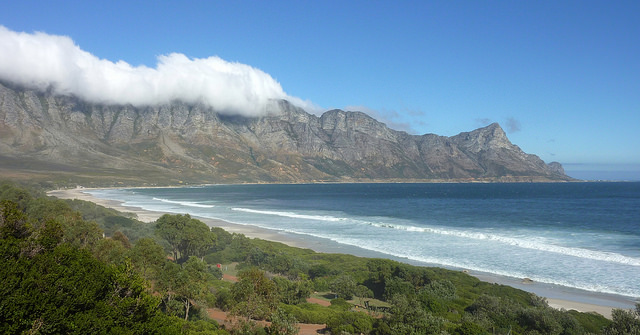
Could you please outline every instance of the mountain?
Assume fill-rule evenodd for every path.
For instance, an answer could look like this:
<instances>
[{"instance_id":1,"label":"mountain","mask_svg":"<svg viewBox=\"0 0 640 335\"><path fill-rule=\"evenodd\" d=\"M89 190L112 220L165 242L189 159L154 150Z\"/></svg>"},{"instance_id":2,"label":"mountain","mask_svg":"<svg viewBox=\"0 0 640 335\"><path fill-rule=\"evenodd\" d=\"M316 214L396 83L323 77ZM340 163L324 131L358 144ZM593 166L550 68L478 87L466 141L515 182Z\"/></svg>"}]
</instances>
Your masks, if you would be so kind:
<instances>
[{"instance_id":1,"label":"mountain","mask_svg":"<svg viewBox=\"0 0 640 335\"><path fill-rule=\"evenodd\" d=\"M331 110L318 117L308 113L284 100L274 101L267 107L267 116L251 118L221 114L204 105L175 102L166 105L143 107L89 103L72 96L56 95L0 83L0 172L17 176L42 176L54 174L60 180L96 184L123 182L127 184L211 183L231 182L398 181L565 181L572 179L565 175L559 163L546 164L535 155L527 154L511 142L497 123L451 137L428 134L417 136L394 130L363 113Z\"/></svg>"}]
</instances>

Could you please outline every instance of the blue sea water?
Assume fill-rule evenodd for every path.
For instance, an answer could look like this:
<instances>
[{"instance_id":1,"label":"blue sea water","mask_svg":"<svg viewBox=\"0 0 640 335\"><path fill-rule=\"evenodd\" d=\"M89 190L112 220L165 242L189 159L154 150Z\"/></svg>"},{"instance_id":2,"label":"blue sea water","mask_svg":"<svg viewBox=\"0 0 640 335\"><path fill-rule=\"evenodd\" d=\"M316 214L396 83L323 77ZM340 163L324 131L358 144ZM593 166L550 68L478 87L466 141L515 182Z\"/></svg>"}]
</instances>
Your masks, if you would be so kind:
<instances>
[{"instance_id":1,"label":"blue sea water","mask_svg":"<svg viewBox=\"0 0 640 335\"><path fill-rule=\"evenodd\" d=\"M413 261L482 272L516 278L528 278L539 282L597 292L640 298L640 183L518 183L514 184L307 184L285 185L219 185L177 188L115 189L89 191L96 197L124 201L124 205L159 211L182 213L320 238L337 243L361 248Z\"/></svg>"}]
</instances>

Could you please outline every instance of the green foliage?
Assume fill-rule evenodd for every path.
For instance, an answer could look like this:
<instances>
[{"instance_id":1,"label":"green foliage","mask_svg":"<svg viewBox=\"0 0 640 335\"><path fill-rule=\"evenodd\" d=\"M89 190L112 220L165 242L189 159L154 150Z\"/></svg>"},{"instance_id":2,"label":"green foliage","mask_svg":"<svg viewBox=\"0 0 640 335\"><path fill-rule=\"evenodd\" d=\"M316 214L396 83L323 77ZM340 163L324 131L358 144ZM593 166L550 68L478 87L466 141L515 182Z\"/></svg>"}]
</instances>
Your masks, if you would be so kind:
<instances>
[{"instance_id":1,"label":"green foliage","mask_svg":"<svg viewBox=\"0 0 640 335\"><path fill-rule=\"evenodd\" d=\"M130 241L135 242L140 238L152 236L154 231L155 225L139 221L135 219L135 214L129 213L123 213L116 210L104 207L91 202L75 199L71 200L64 200L72 210L80 213L83 220L96 222L108 237L119 231L127 236Z\"/></svg>"},{"instance_id":2,"label":"green foliage","mask_svg":"<svg viewBox=\"0 0 640 335\"><path fill-rule=\"evenodd\" d=\"M229 311L234 305L233 297L230 289L225 289L223 288L216 291L215 307L219 308L224 311Z\"/></svg>"},{"instance_id":3,"label":"green foliage","mask_svg":"<svg viewBox=\"0 0 640 335\"><path fill-rule=\"evenodd\" d=\"M216 243L215 243L214 247L209 251L214 252L215 252L223 250L228 246L231 244L233 238L233 234L230 233L219 227L212 227L211 230L217 237Z\"/></svg>"},{"instance_id":4,"label":"green foliage","mask_svg":"<svg viewBox=\"0 0 640 335\"><path fill-rule=\"evenodd\" d=\"M190 311L193 306L193 302L204 302L209 300L209 292L208 288L214 279L210 273L206 262L192 256L189 260L181 265L173 262L164 262L157 273L156 282L158 291L162 294L163 307L166 313L171 315L183 317L186 321L189 319Z\"/></svg>"},{"instance_id":5,"label":"green foliage","mask_svg":"<svg viewBox=\"0 0 640 335\"><path fill-rule=\"evenodd\" d=\"M276 286L278 293L280 301L286 304L297 304L305 302L307 298L309 298L312 292L312 284L309 280L305 279L296 280L292 281L288 279L281 277L274 277L273 280Z\"/></svg>"},{"instance_id":6,"label":"green foliage","mask_svg":"<svg viewBox=\"0 0 640 335\"><path fill-rule=\"evenodd\" d=\"M213 320L197 320L192 322L186 323L182 328L183 334L188 335L221 335L228 334L228 332L220 328L217 322Z\"/></svg>"},{"instance_id":7,"label":"green foliage","mask_svg":"<svg viewBox=\"0 0 640 335\"><path fill-rule=\"evenodd\" d=\"M305 303L295 305L280 305L280 307L288 314L292 315L299 322L303 323L324 324L331 318L336 314L340 312L339 310L326 307L317 304Z\"/></svg>"},{"instance_id":8,"label":"green foliage","mask_svg":"<svg viewBox=\"0 0 640 335\"><path fill-rule=\"evenodd\" d=\"M466 321L454 329L453 334L458 335L481 335L490 334L490 333L477 324L472 322Z\"/></svg>"},{"instance_id":9,"label":"green foliage","mask_svg":"<svg viewBox=\"0 0 640 335\"><path fill-rule=\"evenodd\" d=\"M435 316L425 311L418 300L414 296L410 296L399 294L395 294L390 301L392 305L391 316L385 319L386 323L393 334L438 334L445 329L446 324L446 320Z\"/></svg>"},{"instance_id":10,"label":"green foliage","mask_svg":"<svg viewBox=\"0 0 640 335\"><path fill-rule=\"evenodd\" d=\"M636 311L631 310L615 309L612 312L612 316L613 322L609 326L605 328L603 334L608 335L636 334L640 334L640 304L636 304Z\"/></svg>"},{"instance_id":11,"label":"green foliage","mask_svg":"<svg viewBox=\"0 0 640 335\"><path fill-rule=\"evenodd\" d=\"M337 313L326 322L327 327L331 332L333 334L340 334L344 333L351 334L369 334L373 329L374 319L366 313L346 311L347 312Z\"/></svg>"},{"instance_id":12,"label":"green foliage","mask_svg":"<svg viewBox=\"0 0 640 335\"><path fill-rule=\"evenodd\" d=\"M98 259L106 263L117 264L121 264L126 258L128 251L121 241L116 240L109 238L102 238L97 241L94 248L93 253Z\"/></svg>"},{"instance_id":13,"label":"green foliage","mask_svg":"<svg viewBox=\"0 0 640 335\"><path fill-rule=\"evenodd\" d=\"M137 241L130 251L128 255L133 263L140 271L143 277L149 280L157 277L162 266L166 260L164 250L161 245L151 238L142 238Z\"/></svg>"},{"instance_id":14,"label":"green foliage","mask_svg":"<svg viewBox=\"0 0 640 335\"><path fill-rule=\"evenodd\" d=\"M512 331L518 333L561 334L583 334L589 331L600 331L603 324L607 323L605 317L578 313L570 313L552 309L545 304L523 305L508 297L501 298L487 295L482 295L466 310L478 320L485 320L485 329L490 328L503 332ZM573 315L578 315L583 320L589 320L589 322L582 322Z\"/></svg>"},{"instance_id":15,"label":"green foliage","mask_svg":"<svg viewBox=\"0 0 640 335\"><path fill-rule=\"evenodd\" d=\"M256 320L262 320L266 319L275 311L278 301L278 295L277 288L274 282L266 277L265 273L255 268L243 271L239 275L239 281L233 285L231 292L234 303L232 310L232 314Z\"/></svg>"},{"instance_id":16,"label":"green foliage","mask_svg":"<svg viewBox=\"0 0 640 335\"><path fill-rule=\"evenodd\" d=\"M199 220L191 218L188 214L184 215L175 215L165 214L157 220L156 231L158 235L166 240L171 246L174 259L180 263L185 262L191 256L196 256L201 257L207 251L215 245L216 238L215 234L211 232L208 226Z\"/></svg>"},{"instance_id":17,"label":"green foliage","mask_svg":"<svg viewBox=\"0 0 640 335\"><path fill-rule=\"evenodd\" d=\"M390 300L393 296L397 295L414 296L415 294L415 286L408 282L400 278L392 278L387 280L385 284L385 288L383 296L384 300Z\"/></svg>"},{"instance_id":18,"label":"green foliage","mask_svg":"<svg viewBox=\"0 0 640 335\"><path fill-rule=\"evenodd\" d=\"M79 248L90 249L94 249L99 240L103 238L103 232L95 222L89 222L85 221L78 215L72 215L58 219L65 228L64 241Z\"/></svg>"},{"instance_id":19,"label":"green foliage","mask_svg":"<svg viewBox=\"0 0 640 335\"><path fill-rule=\"evenodd\" d=\"M420 290L420 294L425 294L438 299L447 300L452 300L456 298L456 288L452 282L448 280L434 280Z\"/></svg>"},{"instance_id":20,"label":"green foliage","mask_svg":"<svg viewBox=\"0 0 640 335\"><path fill-rule=\"evenodd\" d=\"M188 320L189 316L189 311L193 301L203 301L206 299L207 287L213 278L208 270L207 263L197 258L198 257L191 256L183 265L180 274L182 281L181 285L178 286L175 291L179 299L181 299L185 307L185 320Z\"/></svg>"},{"instance_id":21,"label":"green foliage","mask_svg":"<svg viewBox=\"0 0 640 335\"><path fill-rule=\"evenodd\" d=\"M138 274L146 270L150 280L158 281L159 270L166 261L162 247L150 239L143 240L137 247L132 247L127 236L116 231L111 238L104 238L101 230L95 222L87 222L65 202L45 197L42 193L27 191L7 183L0 183L0 257L3 261L0 273L3 282L0 286L0 333L39 333L44 334L59 333L80 334L105 333L149 334L210 333L225 334L226 331L218 329L215 323L192 324L162 313L159 307L161 300L149 294L148 283ZM184 288L196 293L198 288L208 287L211 271L201 260L187 260L181 279L186 277ZM177 290L174 295L181 308L187 293ZM191 295L189 301L199 301L200 296ZM209 299L205 292L203 299Z\"/></svg>"},{"instance_id":22,"label":"green foliage","mask_svg":"<svg viewBox=\"0 0 640 335\"><path fill-rule=\"evenodd\" d=\"M332 333L399 334L570 334L598 333L607 334L638 334L640 316L637 311L614 310L612 322L594 314L560 311L549 308L544 299L507 286L486 283L458 271L413 266L385 259L369 259L341 254L324 254L229 233L219 228L210 228L187 215L165 215L155 225L141 223L131 217L86 202L62 201L45 197L40 191L0 182L0 258L3 262L0 272L0 333L147 333L224 334L217 324L200 318L204 307L213 304L240 317L231 333L290 333L295 322L327 324ZM370 297L386 300L376 302L378 319L353 311L354 306L344 299L358 296L361 304ZM329 288L339 296L329 308L304 302L312 290L327 292ZM240 280L235 284L220 280L221 270L209 264L239 262ZM265 329L257 326L255 319L272 319L272 326ZM176 262L167 260L163 245L170 246ZM152 227L167 241L152 238ZM157 297L148 294L152 286Z\"/></svg>"},{"instance_id":23,"label":"green foliage","mask_svg":"<svg viewBox=\"0 0 640 335\"><path fill-rule=\"evenodd\" d=\"M224 249L218 250L220 244L215 245L211 253L207 254L204 258L208 263L213 264L219 263L224 264L234 262L245 262L252 247L252 241L244 235L233 233L230 237L225 237L223 241L227 239L228 243ZM213 232L216 229L212 229Z\"/></svg>"},{"instance_id":24,"label":"green foliage","mask_svg":"<svg viewBox=\"0 0 640 335\"><path fill-rule=\"evenodd\" d=\"M349 275L344 274L340 276L331 282L330 287L331 290L336 293L338 297L347 300L351 300L356 290L357 285L354 279Z\"/></svg>"},{"instance_id":25,"label":"green foliage","mask_svg":"<svg viewBox=\"0 0 640 335\"><path fill-rule=\"evenodd\" d=\"M373 292L367 287L363 285L357 285L354 291L354 295L359 298L360 305L361 304L363 304L365 298L373 298Z\"/></svg>"},{"instance_id":26,"label":"green foliage","mask_svg":"<svg viewBox=\"0 0 640 335\"><path fill-rule=\"evenodd\" d=\"M0 238L5 239L11 238L18 239L24 238L31 233L31 225L28 221L28 217L23 211L19 209L18 203L11 200L0 200Z\"/></svg>"},{"instance_id":27,"label":"green foliage","mask_svg":"<svg viewBox=\"0 0 640 335\"><path fill-rule=\"evenodd\" d=\"M267 333L273 335L293 335L298 334L300 329L296 320L291 314L287 314L284 310L278 309L270 316L271 324L267 328Z\"/></svg>"},{"instance_id":28,"label":"green foliage","mask_svg":"<svg viewBox=\"0 0 640 335\"><path fill-rule=\"evenodd\" d=\"M330 287L328 278L323 277L318 277L313 279L313 284L314 290L320 292L329 291Z\"/></svg>"},{"instance_id":29,"label":"green foliage","mask_svg":"<svg viewBox=\"0 0 640 335\"><path fill-rule=\"evenodd\" d=\"M346 300L342 298L334 298L336 299L332 299L330 303L331 303L330 308L335 310L344 311L349 311L352 307L352 305Z\"/></svg>"},{"instance_id":30,"label":"green foliage","mask_svg":"<svg viewBox=\"0 0 640 335\"><path fill-rule=\"evenodd\" d=\"M566 311L566 314L569 315L578 322L579 325L584 329L585 333L591 333L593 334L600 333L603 329L611 324L611 321L597 314L591 313L584 313L578 312L574 310Z\"/></svg>"},{"instance_id":31,"label":"green foliage","mask_svg":"<svg viewBox=\"0 0 640 335\"><path fill-rule=\"evenodd\" d=\"M44 334L51 333L71 333L75 334L128 332L135 333L158 333L159 328L171 333L171 321L157 311L158 300L147 294L138 276L127 266L116 268L100 262L87 252L67 245L60 245L50 251L38 254L32 258L20 257L5 263L0 270L0 277L5 278L0 294L0 320L4 320L0 325L1 331L7 333L18 333L28 331L37 331Z\"/></svg>"},{"instance_id":32,"label":"green foliage","mask_svg":"<svg viewBox=\"0 0 640 335\"><path fill-rule=\"evenodd\" d=\"M438 315L446 315L447 308L446 307L450 301L456 298L456 288L449 280L434 280L418 291L417 297L423 307L427 310Z\"/></svg>"},{"instance_id":33,"label":"green foliage","mask_svg":"<svg viewBox=\"0 0 640 335\"><path fill-rule=\"evenodd\" d=\"M0 200L8 200L17 204L18 208L24 211L33 200L35 198L43 196L42 193L32 188L20 187L13 183L6 181L0 181Z\"/></svg>"}]
</instances>

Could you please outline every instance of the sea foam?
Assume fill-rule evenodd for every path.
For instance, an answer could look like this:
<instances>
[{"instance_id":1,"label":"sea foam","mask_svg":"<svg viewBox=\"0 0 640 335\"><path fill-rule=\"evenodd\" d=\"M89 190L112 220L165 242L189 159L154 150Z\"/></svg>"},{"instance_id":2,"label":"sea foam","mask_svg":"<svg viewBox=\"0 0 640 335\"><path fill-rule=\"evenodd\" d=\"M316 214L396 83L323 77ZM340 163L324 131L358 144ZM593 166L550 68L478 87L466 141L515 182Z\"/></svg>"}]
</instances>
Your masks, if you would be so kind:
<instances>
[{"instance_id":1,"label":"sea foam","mask_svg":"<svg viewBox=\"0 0 640 335\"><path fill-rule=\"evenodd\" d=\"M216 206L212 205L208 205L195 202L183 201L177 201L159 198L153 198L151 199L158 201L166 203L175 204L188 207L207 208L212 208Z\"/></svg>"}]
</instances>

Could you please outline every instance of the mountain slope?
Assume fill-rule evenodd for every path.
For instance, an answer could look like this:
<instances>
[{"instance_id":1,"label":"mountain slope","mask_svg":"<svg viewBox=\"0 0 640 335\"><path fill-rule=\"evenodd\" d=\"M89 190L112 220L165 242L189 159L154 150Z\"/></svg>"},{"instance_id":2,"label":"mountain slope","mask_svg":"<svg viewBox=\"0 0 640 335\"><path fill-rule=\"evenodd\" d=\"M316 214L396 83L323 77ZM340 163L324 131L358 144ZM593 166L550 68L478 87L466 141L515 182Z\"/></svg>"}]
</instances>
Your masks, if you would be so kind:
<instances>
[{"instance_id":1,"label":"mountain slope","mask_svg":"<svg viewBox=\"0 0 640 335\"><path fill-rule=\"evenodd\" d=\"M429 134L418 136L394 130L363 113L331 110L319 117L309 114L285 101L274 101L267 107L268 115L257 118L222 115L203 105L190 105L179 102L158 106L139 108L128 105L111 105L91 104L69 96L61 96L0 84L0 169L7 171L21 170L36 173L64 173L77 179L124 180L129 183L224 182L299 182L322 181L415 180L557 181L569 180L558 163L546 164L536 156L527 154L511 143L498 124L450 137Z\"/></svg>"}]
</instances>

